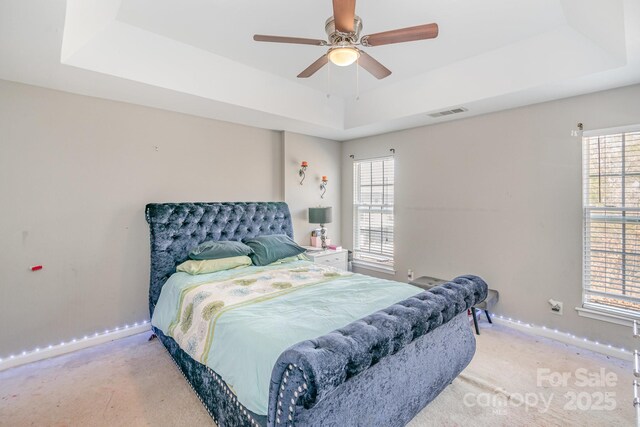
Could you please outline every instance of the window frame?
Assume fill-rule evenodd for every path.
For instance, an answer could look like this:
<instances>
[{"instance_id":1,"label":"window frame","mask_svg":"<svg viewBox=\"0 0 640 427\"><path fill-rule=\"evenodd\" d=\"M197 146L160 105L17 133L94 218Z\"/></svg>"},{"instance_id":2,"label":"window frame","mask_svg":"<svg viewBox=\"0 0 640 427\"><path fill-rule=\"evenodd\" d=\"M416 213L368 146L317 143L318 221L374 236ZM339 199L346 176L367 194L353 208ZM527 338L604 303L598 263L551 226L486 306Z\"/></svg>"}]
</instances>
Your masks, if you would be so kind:
<instances>
[{"instance_id":1,"label":"window frame","mask_svg":"<svg viewBox=\"0 0 640 427\"><path fill-rule=\"evenodd\" d=\"M587 138L611 136L623 134L640 132L640 124L628 126L615 127L583 132L581 138L582 169L581 174L582 196L582 272L581 306L575 308L580 316L623 325L631 325L632 320L640 320L640 309L625 309L606 304L589 301L588 297L598 293L591 288L590 274L587 274L587 270L591 265L591 256L590 233L592 221L591 213L605 210L625 212L639 211L640 209L629 206L607 208L590 206L589 197L589 180L590 176L588 143ZM621 179L625 178L627 174L623 168L620 175ZM615 222L605 220L600 222L611 223ZM627 300L630 298L620 298L620 300Z\"/></svg>"},{"instance_id":2,"label":"window frame","mask_svg":"<svg viewBox=\"0 0 640 427\"><path fill-rule=\"evenodd\" d=\"M388 274L395 274L395 168L395 156L381 156L354 160L352 165L353 177L353 191L352 204L353 216L352 220L353 232L353 264L357 266ZM391 214L393 223L391 235L393 239L392 248L393 254L390 258L382 254L368 253L358 248L359 244L360 231L359 214L362 207L369 208L370 212L372 207L380 209L381 213ZM357 199L359 192L362 187L361 180L357 167L359 164L366 163L383 162L389 160L393 161L393 182L391 185L393 188L393 196L391 200L391 204L385 203L384 196L381 205L358 203L362 201ZM358 256L363 253L367 255L364 259ZM383 187L387 187L389 185L382 183ZM380 261L376 261L376 257L380 257ZM383 222L381 222L381 228L383 228Z\"/></svg>"}]
</instances>

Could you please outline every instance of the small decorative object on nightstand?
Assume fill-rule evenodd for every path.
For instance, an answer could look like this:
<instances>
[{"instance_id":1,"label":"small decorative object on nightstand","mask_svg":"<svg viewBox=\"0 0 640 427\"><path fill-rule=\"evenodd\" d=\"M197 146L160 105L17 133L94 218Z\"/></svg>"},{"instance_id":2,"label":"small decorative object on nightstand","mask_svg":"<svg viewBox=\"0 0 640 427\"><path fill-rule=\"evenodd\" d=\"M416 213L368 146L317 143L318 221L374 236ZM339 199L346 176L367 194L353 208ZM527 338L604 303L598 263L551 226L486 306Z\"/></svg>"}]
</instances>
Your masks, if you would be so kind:
<instances>
[{"instance_id":1,"label":"small decorative object on nightstand","mask_svg":"<svg viewBox=\"0 0 640 427\"><path fill-rule=\"evenodd\" d=\"M325 250L327 249L326 238L326 229L324 225L332 222L332 207L317 207L315 208L309 208L309 223L314 224L320 224L321 228L321 233L322 249Z\"/></svg>"},{"instance_id":2,"label":"small decorative object on nightstand","mask_svg":"<svg viewBox=\"0 0 640 427\"><path fill-rule=\"evenodd\" d=\"M307 256L315 263L331 266L337 268L341 270L348 270L348 250L312 250L316 248L311 248L304 254Z\"/></svg>"}]
</instances>

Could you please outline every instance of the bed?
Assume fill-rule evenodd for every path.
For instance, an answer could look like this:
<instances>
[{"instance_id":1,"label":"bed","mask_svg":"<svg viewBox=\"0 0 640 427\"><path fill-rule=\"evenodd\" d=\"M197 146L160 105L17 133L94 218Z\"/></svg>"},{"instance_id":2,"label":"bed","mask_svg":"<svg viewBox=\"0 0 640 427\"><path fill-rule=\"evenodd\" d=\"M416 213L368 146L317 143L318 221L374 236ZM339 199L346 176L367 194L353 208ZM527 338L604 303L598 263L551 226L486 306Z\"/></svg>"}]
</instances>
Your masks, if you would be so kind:
<instances>
[{"instance_id":1,"label":"bed","mask_svg":"<svg viewBox=\"0 0 640 427\"><path fill-rule=\"evenodd\" d=\"M263 326L254 321L241 338L218 332L215 370L196 357L193 349L178 344L157 319L174 287L179 288L175 266L188 259L188 253L195 246L208 240L239 240L263 235L284 234L293 237L292 221L287 204L280 202L253 202L249 203L167 203L146 205L146 216L151 236L149 306L152 319L157 308L153 330L218 426L403 426L439 394L470 362L475 351L475 338L469 326L466 310L485 299L487 292L487 283L475 276L462 276L426 292L408 285L353 274L324 270L300 261L261 270L242 270L242 274L256 274L270 277L295 273L303 279L314 274L327 276L321 292L316 290L312 301L299 303L325 305L353 320L348 322L324 325L324 332L299 341L289 342L302 327L296 322L287 330L272 330L272 337L263 342L259 340L278 323L266 315L273 323ZM265 367L256 376L260 397L247 397L248 389L240 390L241 383L229 370L254 372L242 356L251 353L252 342L256 342L254 358L270 371L265 380ZM359 305L332 307L352 294L366 297L374 310L368 312ZM272 341L286 345L269 359L262 349ZM341 286L354 286L338 298ZM282 306L273 305L269 309L282 311ZM221 352L229 352L230 357L217 356ZM310 320L307 304L303 314ZM329 300L324 303L322 291ZM291 307L291 296L285 302ZM304 294L291 291L288 295Z\"/></svg>"}]
</instances>

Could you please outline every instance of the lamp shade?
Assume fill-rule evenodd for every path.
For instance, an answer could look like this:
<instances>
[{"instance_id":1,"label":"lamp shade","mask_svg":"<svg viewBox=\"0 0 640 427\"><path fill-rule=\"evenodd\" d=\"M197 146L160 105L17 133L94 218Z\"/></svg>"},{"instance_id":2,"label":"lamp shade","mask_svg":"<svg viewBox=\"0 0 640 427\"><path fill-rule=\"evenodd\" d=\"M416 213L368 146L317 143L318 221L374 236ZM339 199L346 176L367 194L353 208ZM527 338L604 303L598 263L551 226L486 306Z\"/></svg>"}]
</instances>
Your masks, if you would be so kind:
<instances>
[{"instance_id":1,"label":"lamp shade","mask_svg":"<svg viewBox=\"0 0 640 427\"><path fill-rule=\"evenodd\" d=\"M318 207L316 208L309 208L309 223L314 224L327 224L332 222L332 207Z\"/></svg>"}]
</instances>

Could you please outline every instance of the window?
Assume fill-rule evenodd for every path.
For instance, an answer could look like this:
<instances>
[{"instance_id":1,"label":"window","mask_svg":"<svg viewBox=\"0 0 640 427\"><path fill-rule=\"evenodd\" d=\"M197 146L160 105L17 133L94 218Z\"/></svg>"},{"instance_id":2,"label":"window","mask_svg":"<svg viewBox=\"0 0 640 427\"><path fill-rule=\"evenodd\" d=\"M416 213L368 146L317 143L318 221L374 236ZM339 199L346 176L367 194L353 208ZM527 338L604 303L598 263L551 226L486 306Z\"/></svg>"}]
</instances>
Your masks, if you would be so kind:
<instances>
[{"instance_id":1,"label":"window","mask_svg":"<svg viewBox=\"0 0 640 427\"><path fill-rule=\"evenodd\" d=\"M584 193L583 197L584 219L583 308L602 309L617 314L637 317L640 312L640 129L639 131L614 133L610 132L604 135L592 135L583 137L583 152L584 162L583 173Z\"/></svg>"},{"instance_id":2,"label":"window","mask_svg":"<svg viewBox=\"0 0 640 427\"><path fill-rule=\"evenodd\" d=\"M393 269L394 245L394 161L393 157L354 161L354 260L372 264Z\"/></svg>"}]
</instances>

